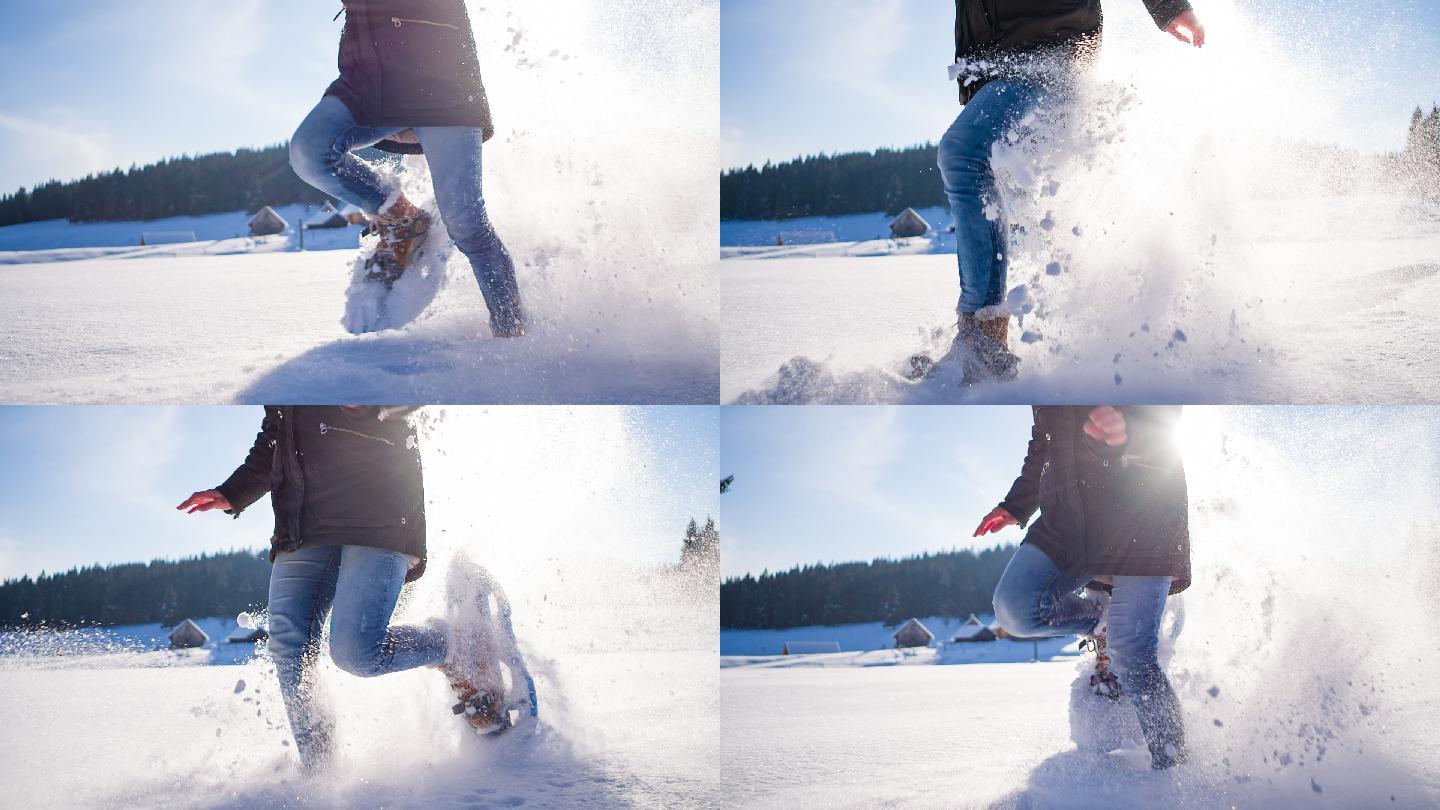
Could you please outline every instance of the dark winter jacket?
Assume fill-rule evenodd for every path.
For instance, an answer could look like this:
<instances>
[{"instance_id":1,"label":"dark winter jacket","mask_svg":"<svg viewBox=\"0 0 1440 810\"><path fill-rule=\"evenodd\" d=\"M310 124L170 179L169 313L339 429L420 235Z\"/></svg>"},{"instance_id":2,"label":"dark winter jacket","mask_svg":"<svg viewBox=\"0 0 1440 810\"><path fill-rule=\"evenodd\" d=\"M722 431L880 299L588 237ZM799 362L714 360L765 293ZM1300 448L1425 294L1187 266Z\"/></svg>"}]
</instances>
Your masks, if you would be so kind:
<instances>
[{"instance_id":1,"label":"dark winter jacket","mask_svg":"<svg viewBox=\"0 0 1440 810\"><path fill-rule=\"evenodd\" d=\"M1102 27L1101 0L956 0L955 38L957 62L995 61L1042 49L1058 48L1077 55L1098 41ZM1192 9L1188 0L1143 0L1156 25L1163 30L1181 14ZM987 81L1003 73L1003 66L999 73L982 72L972 81L960 80L961 103L967 103Z\"/></svg>"},{"instance_id":2,"label":"dark winter jacket","mask_svg":"<svg viewBox=\"0 0 1440 810\"><path fill-rule=\"evenodd\" d=\"M275 518L270 557L308 545L360 545L384 548L419 557L421 563L409 572L409 581L423 575L426 553L426 532L423 479L416 433L404 417L410 408L319 406L266 406L262 427L245 461L218 489L231 504L230 514L237 516L269 491Z\"/></svg>"},{"instance_id":3,"label":"dark winter jacket","mask_svg":"<svg viewBox=\"0 0 1440 810\"><path fill-rule=\"evenodd\" d=\"M345 24L339 48L339 77L325 92L343 101L359 125L370 127L462 126L480 128L486 141L495 133L481 77L477 49L464 0L344 0ZM388 151L414 153L421 151L418 145L388 140L376 145Z\"/></svg>"},{"instance_id":4,"label":"dark winter jacket","mask_svg":"<svg viewBox=\"0 0 1440 810\"><path fill-rule=\"evenodd\" d=\"M1113 449L1085 435L1083 428L1094 406L1035 406L1032 436L1022 471L1001 506L1024 525L1039 511L1024 540L1045 553L1065 575L1173 576L1172 593L1183 591L1191 581L1186 477L1174 433L1180 414L1180 406L1121 406L1127 425L1127 443Z\"/></svg>"}]
</instances>

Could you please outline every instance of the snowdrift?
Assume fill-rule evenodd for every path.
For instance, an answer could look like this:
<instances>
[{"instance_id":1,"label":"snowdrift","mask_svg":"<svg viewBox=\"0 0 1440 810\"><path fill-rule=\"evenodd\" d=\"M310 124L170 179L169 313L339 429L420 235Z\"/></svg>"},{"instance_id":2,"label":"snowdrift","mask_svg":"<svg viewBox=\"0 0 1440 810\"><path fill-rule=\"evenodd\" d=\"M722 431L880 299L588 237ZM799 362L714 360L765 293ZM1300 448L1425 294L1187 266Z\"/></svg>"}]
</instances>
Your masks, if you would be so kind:
<instances>
[{"instance_id":1,"label":"snowdrift","mask_svg":"<svg viewBox=\"0 0 1440 810\"><path fill-rule=\"evenodd\" d=\"M1440 719L1431 676L1440 664L1440 631L1424 619L1440 607L1437 421L1427 409L1187 408L1180 434L1190 481L1195 584L1173 603L1183 609L1183 628L1161 651L1185 714L1193 760L1173 773L1134 769L1136 724L1123 712L1086 700L1090 660L973 666L874 666L876 653L817 656L825 666L770 668L767 660L738 661L720 675L725 725L741 737L724 743L738 774L754 774L732 794L741 805L796 800L856 807L883 800L902 806L962 805L996 807L1428 807L1440 800L1440 747L1432 733ZM905 663L942 663L924 651ZM783 774L764 761L788 763Z\"/></svg>"},{"instance_id":2,"label":"snowdrift","mask_svg":"<svg viewBox=\"0 0 1440 810\"><path fill-rule=\"evenodd\" d=\"M719 13L716 0L565 2L543 6L506 0L471 9L498 133L485 149L485 193L491 217L517 264L520 286L533 323L525 341L491 342L486 312L468 263L456 252L439 274L425 313L401 329L355 338L340 328L348 277L345 254L273 254L116 262L85 261L0 268L0 320L17 324L0 392L8 402L419 401L585 403L716 402L718 393L715 251L718 202L717 153Z\"/></svg>"},{"instance_id":3,"label":"snowdrift","mask_svg":"<svg viewBox=\"0 0 1440 810\"><path fill-rule=\"evenodd\" d=\"M451 715L452 694L440 672L424 668L366 681L341 673L324 655L318 676L325 698L337 709L339 753L334 771L311 779L300 775L272 667L264 656L233 666L136 666L132 655L88 656L83 667L52 657L0 657L6 755L0 773L9 801L25 807L548 806L695 806L708 802L717 786L716 575L674 567L686 513L715 512L714 494L701 503L672 504L652 479L668 466L655 460L666 440L663 431L637 431L632 420L654 417L618 408L425 410L420 441L427 473L430 571L403 593L395 620L412 624L442 614L448 562L461 551L489 568L509 594L520 646L537 681L541 720L538 730L491 740L477 738ZM690 474L709 482L717 477L713 465L700 464Z\"/></svg>"},{"instance_id":4,"label":"snowdrift","mask_svg":"<svg viewBox=\"0 0 1440 810\"><path fill-rule=\"evenodd\" d=\"M911 352L941 352L953 336L958 285L954 260L921 256L866 261L826 257L810 262L724 262L725 400L752 403L845 402L1034 402L1038 401L1313 402L1427 401L1436 377L1416 370L1436 335L1422 301L1437 294L1434 277L1440 266L1440 219L1390 156L1364 155L1324 141L1349 128L1366 66L1335 63L1320 40L1292 35L1309 27L1302 19L1256 19L1256 12L1222 0L1203 9L1210 40L1198 52L1157 33L1139 4L1118 4L1107 12L1106 42L1097 64L1066 99L1054 99L1016 127L992 153L1012 238L1007 308L1019 320L1012 340L1023 363L1018 383L968 390L949 374L910 386L898 377ZM1379 48L1398 31L1371 31Z\"/></svg>"}]
</instances>

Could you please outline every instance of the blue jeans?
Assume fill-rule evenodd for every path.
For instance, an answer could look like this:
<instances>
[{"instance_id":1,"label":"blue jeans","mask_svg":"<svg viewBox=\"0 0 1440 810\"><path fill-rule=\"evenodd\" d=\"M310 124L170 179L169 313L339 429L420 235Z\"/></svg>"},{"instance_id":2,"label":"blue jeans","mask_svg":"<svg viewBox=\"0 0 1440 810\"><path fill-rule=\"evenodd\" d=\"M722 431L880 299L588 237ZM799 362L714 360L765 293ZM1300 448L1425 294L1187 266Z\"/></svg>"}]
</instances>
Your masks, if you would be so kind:
<instances>
[{"instance_id":1,"label":"blue jeans","mask_svg":"<svg viewBox=\"0 0 1440 810\"><path fill-rule=\"evenodd\" d=\"M1124 692L1131 697L1150 750L1158 762L1184 751L1183 721L1176 695L1158 660L1160 626L1171 583L1169 576L1113 576L1105 641L1113 670ZM1045 553L1027 543L1020 546L1001 577L993 597L997 620L1006 631L1018 637L1046 637L1089 634L1094 630L1105 604L1103 595L1076 593L1096 575L1069 576L1061 573Z\"/></svg>"},{"instance_id":2,"label":"blue jeans","mask_svg":"<svg viewBox=\"0 0 1440 810\"><path fill-rule=\"evenodd\" d=\"M330 652L335 665L354 676L371 677L444 662L447 638L439 628L391 627L389 623L410 565L410 555L373 547L351 546L307 546L276 556L269 587L269 646L299 754L308 768L323 763L329 752L334 723L323 701L314 694L313 667L318 658L326 613L330 613Z\"/></svg>"},{"instance_id":3,"label":"blue jeans","mask_svg":"<svg viewBox=\"0 0 1440 810\"><path fill-rule=\"evenodd\" d=\"M482 193L482 131L475 127L418 127L414 129L428 161L440 216L457 248L467 257L489 308L492 328L499 334L512 334L523 326L524 319L513 262L488 217ZM325 96L300 124L290 143L290 163L297 175L313 186L334 197L354 204L369 214L377 213L393 191L368 163L353 154L353 150L369 146L407 129L403 127L372 128L359 126L344 103L332 96Z\"/></svg>"},{"instance_id":4,"label":"blue jeans","mask_svg":"<svg viewBox=\"0 0 1440 810\"><path fill-rule=\"evenodd\" d=\"M938 162L956 230L961 294L956 308L959 313L972 313L1002 301L1006 291L1008 229L991 165L992 149L1005 135L1044 100L1046 92L1039 84L997 79L986 84L965 107L938 144ZM986 206L992 207L993 219L986 217Z\"/></svg>"}]
</instances>

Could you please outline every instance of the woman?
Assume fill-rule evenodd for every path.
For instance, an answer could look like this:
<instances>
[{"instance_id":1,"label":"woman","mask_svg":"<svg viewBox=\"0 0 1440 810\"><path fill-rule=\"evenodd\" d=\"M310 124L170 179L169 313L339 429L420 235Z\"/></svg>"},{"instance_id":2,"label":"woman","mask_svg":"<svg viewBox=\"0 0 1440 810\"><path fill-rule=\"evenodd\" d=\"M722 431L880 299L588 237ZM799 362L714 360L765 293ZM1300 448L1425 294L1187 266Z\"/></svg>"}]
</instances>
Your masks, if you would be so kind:
<instances>
[{"instance_id":1,"label":"woman","mask_svg":"<svg viewBox=\"0 0 1440 810\"><path fill-rule=\"evenodd\" d=\"M963 110L938 144L938 161L955 228L961 292L957 305L958 331L947 360L961 363L967 381L1008 380L1016 376L1019 361L1008 349L1009 313L1001 306L1006 292L1008 229L991 166L992 151L1003 135L1039 106L1074 70L1075 62L1099 40L1102 24L1100 0L956 0L955 40L956 50L952 79L958 79ZM1204 29L1186 0L1143 0L1158 28L1198 48L1204 44ZM929 363L916 367L917 375L928 370Z\"/></svg>"},{"instance_id":2,"label":"woman","mask_svg":"<svg viewBox=\"0 0 1440 810\"><path fill-rule=\"evenodd\" d=\"M352 152L367 145L398 153L424 153L429 164L439 213L458 249L469 259L489 309L492 333L499 338L525 335L525 320L512 261L490 222L482 195L481 146L495 133L481 77L475 40L463 0L344 0L345 25L339 52L340 75L295 132L290 145L291 165L300 177L327 194L354 204L368 214L381 239L367 280L390 286L401 275L430 228L430 217Z\"/></svg>"},{"instance_id":3,"label":"woman","mask_svg":"<svg viewBox=\"0 0 1440 810\"><path fill-rule=\"evenodd\" d=\"M330 615L330 655L340 670L361 677L373 677L423 666L440 667L463 700L478 707L467 719L481 732L502 725L503 685L492 680L474 645L452 639L447 626L439 622L423 627L389 625L402 586L424 575L426 558L425 500L417 434L406 418L411 409L358 406L266 406L261 429L243 464L220 486L193 494L176 508L191 514L219 509L236 516L269 492L275 519L270 551L273 565L269 594L269 646L301 760L309 771L325 765L331 753L334 719L314 693L313 670L319 656L326 614Z\"/></svg>"},{"instance_id":4,"label":"woman","mask_svg":"<svg viewBox=\"0 0 1440 810\"><path fill-rule=\"evenodd\" d=\"M1187 487L1183 465L1173 434L1180 406L1097 407L1081 406L1035 406L1031 442L1020 474L1002 503L986 515L974 533L977 538L1011 525L1025 526L1038 509L1039 514L997 585L993 600L997 619L1009 634L1024 638L1082 635L1093 637L1098 654L1109 656L1109 674L1097 666L1102 682L1112 672L1121 692L1131 696L1156 770L1183 763L1187 753L1179 703L1158 659L1160 625L1168 596L1185 590L1191 582Z\"/></svg>"}]
</instances>

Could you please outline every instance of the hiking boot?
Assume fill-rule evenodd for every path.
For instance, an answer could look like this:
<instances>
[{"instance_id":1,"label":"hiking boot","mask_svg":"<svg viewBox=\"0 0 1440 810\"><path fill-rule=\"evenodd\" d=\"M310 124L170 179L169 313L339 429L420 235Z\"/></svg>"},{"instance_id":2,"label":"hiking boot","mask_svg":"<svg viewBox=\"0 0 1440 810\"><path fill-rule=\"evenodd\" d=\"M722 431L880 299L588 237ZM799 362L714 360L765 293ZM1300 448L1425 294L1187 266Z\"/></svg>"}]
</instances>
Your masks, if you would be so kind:
<instances>
[{"instance_id":1,"label":"hiking boot","mask_svg":"<svg viewBox=\"0 0 1440 810\"><path fill-rule=\"evenodd\" d=\"M429 233L432 223L431 216L408 201L404 196L400 195L396 201L372 217L363 235L377 235L380 242L366 262L366 282L382 283L388 290L412 262Z\"/></svg>"},{"instance_id":2,"label":"hiking boot","mask_svg":"<svg viewBox=\"0 0 1440 810\"><path fill-rule=\"evenodd\" d=\"M1090 677L1090 689L1097 695L1118 701L1122 693L1118 678L1110 668L1110 659L1106 651L1106 635L1109 605L1109 600L1107 599L1102 613L1090 635L1086 636L1080 643L1081 650L1091 649L1096 653L1095 670Z\"/></svg>"},{"instance_id":3,"label":"hiking boot","mask_svg":"<svg viewBox=\"0 0 1440 810\"><path fill-rule=\"evenodd\" d=\"M492 734L503 730L510 725L509 713L504 706L504 694L503 683L492 666L480 661L474 667L462 667L456 662L448 661L439 667L446 676L459 702L451 708L455 715L465 714L467 723L480 734Z\"/></svg>"},{"instance_id":4,"label":"hiking boot","mask_svg":"<svg viewBox=\"0 0 1440 810\"><path fill-rule=\"evenodd\" d=\"M964 381L968 384L984 382L1002 382L1014 380L1018 373L1019 359L1009 351L1007 343L1009 317L1003 316L998 318L978 319L975 313L962 313L957 324L957 334L947 359L959 360L964 373Z\"/></svg>"}]
</instances>

